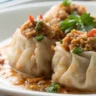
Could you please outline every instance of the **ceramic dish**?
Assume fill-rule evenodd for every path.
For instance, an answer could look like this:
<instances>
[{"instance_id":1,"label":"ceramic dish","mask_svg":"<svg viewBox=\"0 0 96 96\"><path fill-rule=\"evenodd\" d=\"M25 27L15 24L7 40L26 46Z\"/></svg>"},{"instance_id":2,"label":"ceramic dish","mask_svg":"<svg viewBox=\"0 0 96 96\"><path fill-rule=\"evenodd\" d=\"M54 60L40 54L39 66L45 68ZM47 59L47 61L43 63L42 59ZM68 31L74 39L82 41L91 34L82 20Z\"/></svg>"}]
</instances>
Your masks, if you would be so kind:
<instances>
[{"instance_id":1,"label":"ceramic dish","mask_svg":"<svg viewBox=\"0 0 96 96\"><path fill-rule=\"evenodd\" d=\"M7 44L10 40L11 39L7 39L7 38L11 37L11 36L16 28L18 28L22 23L22 22L26 21L29 14L31 14L36 17L38 14L42 13L42 14L48 10L52 5L59 3L58 1L54 1L50 2L42 2L31 4L18 6L11 8L5 9L0 11L0 34L2 34L2 36L0 36L0 41L4 41L0 43L0 46L3 46ZM1 79L0 81L0 93L4 94L17 96L17 95L20 96L54 96L52 95L59 96L66 96L66 94L60 94L48 93L42 92L28 91L20 89L19 90L9 86L8 84L4 84ZM87 9L87 11L91 13L93 16L96 15L94 8L95 10L96 8L96 3L92 2L73 2L77 4L84 5ZM93 95L95 96L95 94L88 94L87 96ZM73 94L68 95L67 93L67 96L73 96ZM4 22L5 20L6 22L6 23ZM80 94L76 95L79 96L79 95ZM7 40L5 40L6 38ZM84 96L84 94L82 95Z\"/></svg>"}]
</instances>

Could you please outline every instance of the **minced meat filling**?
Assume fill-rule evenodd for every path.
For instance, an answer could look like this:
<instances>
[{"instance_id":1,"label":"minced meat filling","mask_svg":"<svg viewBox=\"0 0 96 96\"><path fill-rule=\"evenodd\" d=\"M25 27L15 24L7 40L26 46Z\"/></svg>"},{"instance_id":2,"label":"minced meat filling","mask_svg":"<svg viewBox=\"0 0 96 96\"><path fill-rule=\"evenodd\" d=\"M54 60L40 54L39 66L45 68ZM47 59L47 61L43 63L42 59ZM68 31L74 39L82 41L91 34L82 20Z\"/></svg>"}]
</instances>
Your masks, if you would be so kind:
<instances>
[{"instance_id":1,"label":"minced meat filling","mask_svg":"<svg viewBox=\"0 0 96 96\"><path fill-rule=\"evenodd\" d=\"M66 51L71 51L73 48L78 47L82 48L83 51L96 51L96 35L92 36L88 36L88 33L86 32L81 32L76 30L72 30L72 32L68 34L67 35L63 40L63 45L64 49L68 50Z\"/></svg>"},{"instance_id":2,"label":"minced meat filling","mask_svg":"<svg viewBox=\"0 0 96 96\"><path fill-rule=\"evenodd\" d=\"M50 22L52 24L54 24L66 19L72 12L75 12L79 15L83 15L81 14L86 13L86 11L85 7L73 4L70 4L70 6L66 6L62 4L59 4L56 9L57 9L57 12L53 14L55 15L51 18L51 21L49 20L45 20L46 22Z\"/></svg>"},{"instance_id":3,"label":"minced meat filling","mask_svg":"<svg viewBox=\"0 0 96 96\"><path fill-rule=\"evenodd\" d=\"M74 11L78 13L80 15L81 15L86 12L86 11L85 7L73 4L70 4L70 6L65 6L62 4L61 3L58 7L59 11L57 15L55 16L58 17L61 19L64 19L65 18L69 15ZM63 15L63 13L64 13L64 14Z\"/></svg>"},{"instance_id":4,"label":"minced meat filling","mask_svg":"<svg viewBox=\"0 0 96 96\"><path fill-rule=\"evenodd\" d=\"M40 22L39 20L37 21L32 22L28 21L24 24L21 26L20 30L23 35L28 39L32 37L34 37L40 34L41 34L51 39L57 39L58 40L63 38L64 36L63 32L60 30L58 26L52 27L54 26L50 26L50 24L46 23L42 20Z\"/></svg>"},{"instance_id":5,"label":"minced meat filling","mask_svg":"<svg viewBox=\"0 0 96 96\"><path fill-rule=\"evenodd\" d=\"M21 33L28 39L32 36L36 36L36 31L34 30L35 26L36 26L34 22L32 24L29 20L23 24L20 29Z\"/></svg>"}]
</instances>

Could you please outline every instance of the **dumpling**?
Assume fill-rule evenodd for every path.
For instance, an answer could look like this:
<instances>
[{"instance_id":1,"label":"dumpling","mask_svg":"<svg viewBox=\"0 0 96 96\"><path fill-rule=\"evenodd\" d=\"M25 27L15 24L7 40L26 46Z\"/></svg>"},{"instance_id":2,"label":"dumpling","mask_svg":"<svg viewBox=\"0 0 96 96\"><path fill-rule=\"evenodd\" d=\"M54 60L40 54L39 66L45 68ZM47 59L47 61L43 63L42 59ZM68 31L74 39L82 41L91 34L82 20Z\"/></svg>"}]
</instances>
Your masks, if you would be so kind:
<instances>
[{"instance_id":1,"label":"dumpling","mask_svg":"<svg viewBox=\"0 0 96 96\"><path fill-rule=\"evenodd\" d=\"M29 20L24 24L22 25L20 29L17 29L12 39L12 41L9 49L7 55L8 53L8 56L9 64L16 70L20 72L24 73L28 75L37 77L40 76L50 76L52 72L51 63L52 58L53 54L53 51L51 50L51 46L55 44L55 40L56 41L63 37L63 32L60 31L55 29L51 28L51 26L47 24L42 20L34 20L32 16L29 16L30 20Z\"/></svg>"},{"instance_id":2,"label":"dumpling","mask_svg":"<svg viewBox=\"0 0 96 96\"><path fill-rule=\"evenodd\" d=\"M81 90L96 90L96 29L94 29L89 32L89 33L77 31L78 30L73 30L71 33L67 34L67 36L63 39L63 43L62 44L58 43L56 43L55 52L54 57L53 55L52 66L54 72L52 76L52 80L55 82L59 83L64 86Z\"/></svg>"},{"instance_id":3,"label":"dumpling","mask_svg":"<svg viewBox=\"0 0 96 96\"><path fill-rule=\"evenodd\" d=\"M44 18L44 19L46 22L50 22L52 24L58 23L60 21L64 20L71 14L73 13L71 12L78 14L79 15L83 15L81 14L86 13L86 11L85 7L79 5L73 4L69 4L71 5L67 6L63 4L60 4L53 6L49 11L45 13Z\"/></svg>"}]
</instances>

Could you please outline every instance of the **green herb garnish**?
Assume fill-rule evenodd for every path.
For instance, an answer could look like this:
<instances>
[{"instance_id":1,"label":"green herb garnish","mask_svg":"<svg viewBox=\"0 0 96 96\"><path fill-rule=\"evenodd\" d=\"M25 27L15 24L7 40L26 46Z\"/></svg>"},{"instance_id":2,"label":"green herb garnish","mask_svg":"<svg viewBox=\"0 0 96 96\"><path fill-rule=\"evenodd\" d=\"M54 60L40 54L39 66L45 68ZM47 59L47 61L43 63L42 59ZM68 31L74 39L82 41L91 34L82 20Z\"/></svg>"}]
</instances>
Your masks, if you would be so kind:
<instances>
[{"instance_id":1,"label":"green herb garnish","mask_svg":"<svg viewBox=\"0 0 96 96\"><path fill-rule=\"evenodd\" d=\"M80 47L75 47L72 51L73 53L78 54L83 52L82 48Z\"/></svg>"},{"instance_id":2,"label":"green herb garnish","mask_svg":"<svg viewBox=\"0 0 96 96\"><path fill-rule=\"evenodd\" d=\"M73 30L76 24L76 20L74 19L75 20L67 19L61 22L60 23L59 25L61 30L65 32L65 34L66 34L72 30L72 28Z\"/></svg>"},{"instance_id":3,"label":"green herb garnish","mask_svg":"<svg viewBox=\"0 0 96 96\"><path fill-rule=\"evenodd\" d=\"M42 23L44 22L40 21L35 22L37 23L35 29L37 32L42 29Z\"/></svg>"},{"instance_id":4,"label":"green herb garnish","mask_svg":"<svg viewBox=\"0 0 96 96\"><path fill-rule=\"evenodd\" d=\"M82 14L80 17L77 13L76 15L72 14L65 20L60 22L59 24L60 28L64 33L65 31L65 35L66 34L72 30L75 29L80 31L87 32L94 28L96 28L96 22L95 22L93 17L89 16L91 15L87 13Z\"/></svg>"},{"instance_id":5,"label":"green herb garnish","mask_svg":"<svg viewBox=\"0 0 96 96\"><path fill-rule=\"evenodd\" d=\"M89 13L85 13L83 14L82 14L80 18L83 24L86 31L90 31L91 29L96 28L96 22L95 22L93 17L91 17Z\"/></svg>"},{"instance_id":6,"label":"green herb garnish","mask_svg":"<svg viewBox=\"0 0 96 96\"><path fill-rule=\"evenodd\" d=\"M37 35L36 38L37 41L42 41L40 40L44 39L44 35L40 34L42 35Z\"/></svg>"},{"instance_id":7,"label":"green herb garnish","mask_svg":"<svg viewBox=\"0 0 96 96\"><path fill-rule=\"evenodd\" d=\"M51 83L53 84L45 88L46 91L52 93L57 93L59 88L59 85L55 83Z\"/></svg>"},{"instance_id":8,"label":"green herb garnish","mask_svg":"<svg viewBox=\"0 0 96 96\"><path fill-rule=\"evenodd\" d=\"M71 4L71 0L64 0L62 3L63 5L68 6Z\"/></svg>"},{"instance_id":9,"label":"green herb garnish","mask_svg":"<svg viewBox=\"0 0 96 96\"><path fill-rule=\"evenodd\" d=\"M59 41L62 45L63 42L61 38Z\"/></svg>"}]
</instances>

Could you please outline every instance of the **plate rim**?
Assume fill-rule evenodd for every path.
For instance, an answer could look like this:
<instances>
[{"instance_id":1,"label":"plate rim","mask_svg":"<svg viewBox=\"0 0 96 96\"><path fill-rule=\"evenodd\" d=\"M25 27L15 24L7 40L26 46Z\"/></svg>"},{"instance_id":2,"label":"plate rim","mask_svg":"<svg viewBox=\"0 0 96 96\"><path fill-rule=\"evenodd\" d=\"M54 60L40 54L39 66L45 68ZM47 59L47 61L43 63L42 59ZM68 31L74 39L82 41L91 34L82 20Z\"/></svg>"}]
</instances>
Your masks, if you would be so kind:
<instances>
[{"instance_id":1,"label":"plate rim","mask_svg":"<svg viewBox=\"0 0 96 96\"><path fill-rule=\"evenodd\" d=\"M48 5L52 5L60 3L62 1L56 1L52 0L51 2L49 1L44 1L43 3L43 1L31 3L19 5L12 7L5 8L0 10L0 14L1 13L7 12L14 11L22 9L24 9L27 8L25 9L32 7L36 7L37 5L42 6L46 6L46 3L48 7ZM96 5L96 2L94 1L73 1L72 3L80 4L84 4L85 6L85 4L89 5L93 5L91 6Z\"/></svg>"}]
</instances>

